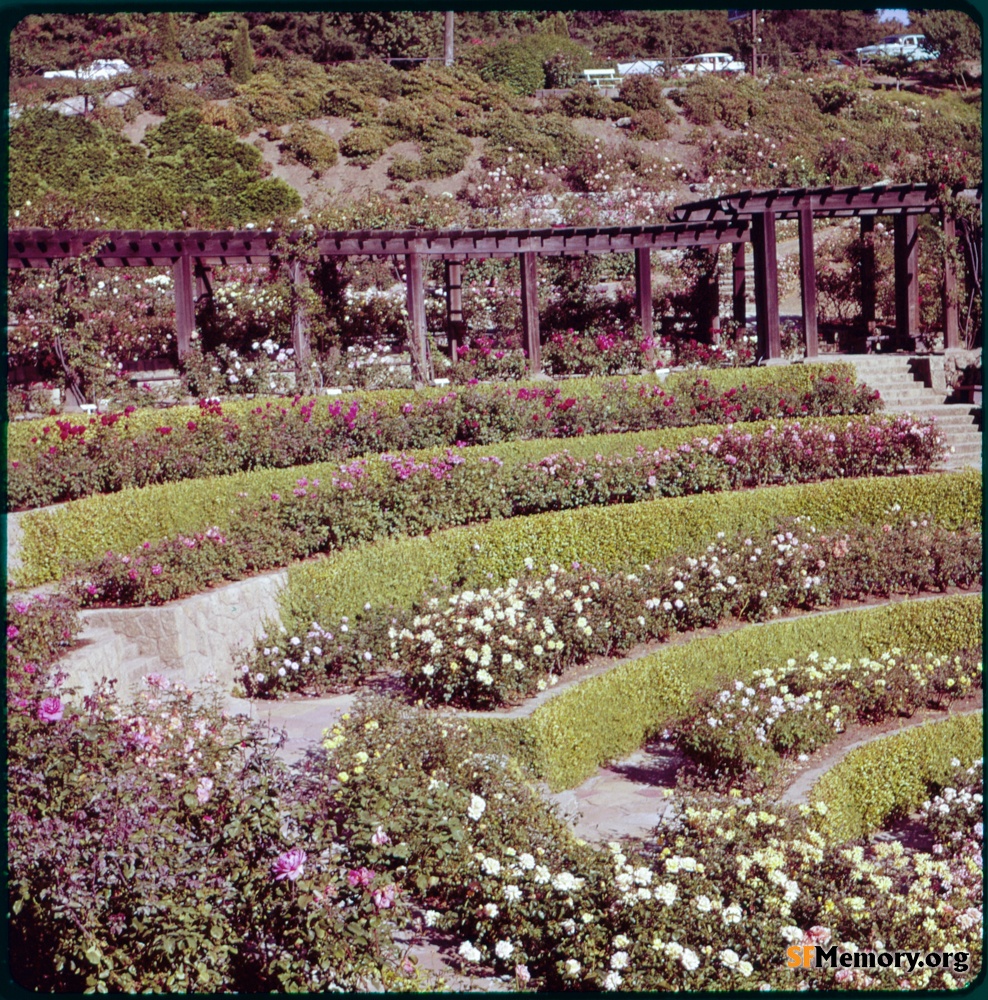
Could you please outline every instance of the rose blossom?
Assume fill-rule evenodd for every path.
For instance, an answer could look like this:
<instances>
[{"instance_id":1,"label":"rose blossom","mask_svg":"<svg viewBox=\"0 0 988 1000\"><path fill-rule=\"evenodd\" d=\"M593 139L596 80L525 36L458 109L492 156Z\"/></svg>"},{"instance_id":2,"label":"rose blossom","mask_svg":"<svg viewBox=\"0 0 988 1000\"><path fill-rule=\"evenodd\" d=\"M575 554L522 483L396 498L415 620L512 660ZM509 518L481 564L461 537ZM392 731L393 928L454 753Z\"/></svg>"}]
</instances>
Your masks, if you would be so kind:
<instances>
[{"instance_id":1,"label":"rose blossom","mask_svg":"<svg viewBox=\"0 0 988 1000\"><path fill-rule=\"evenodd\" d=\"M304 873L304 864L307 859L306 852L298 847L279 856L272 865L272 869L275 874L275 880L280 881L287 879L294 882Z\"/></svg>"},{"instance_id":2,"label":"rose blossom","mask_svg":"<svg viewBox=\"0 0 988 1000\"><path fill-rule=\"evenodd\" d=\"M61 702L58 697L50 697L41 702L38 709L37 716L41 721L52 722L56 722L62 719L64 710Z\"/></svg>"},{"instance_id":3,"label":"rose blossom","mask_svg":"<svg viewBox=\"0 0 988 1000\"><path fill-rule=\"evenodd\" d=\"M347 875L347 880L352 887L366 887L370 885L375 876L375 872L363 866L359 868L349 871Z\"/></svg>"}]
</instances>

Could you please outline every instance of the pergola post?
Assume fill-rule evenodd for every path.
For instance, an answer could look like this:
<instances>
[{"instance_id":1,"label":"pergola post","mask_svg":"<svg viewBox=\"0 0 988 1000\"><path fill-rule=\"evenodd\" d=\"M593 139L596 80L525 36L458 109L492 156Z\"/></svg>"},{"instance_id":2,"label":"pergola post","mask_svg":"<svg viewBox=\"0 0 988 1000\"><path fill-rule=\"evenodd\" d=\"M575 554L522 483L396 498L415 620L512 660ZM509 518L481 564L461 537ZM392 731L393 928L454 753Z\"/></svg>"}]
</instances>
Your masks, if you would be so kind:
<instances>
[{"instance_id":1,"label":"pergola post","mask_svg":"<svg viewBox=\"0 0 988 1000\"><path fill-rule=\"evenodd\" d=\"M895 217L894 240L895 262L896 348L904 348L911 338L915 338L919 334L918 269L918 225L916 216L903 214Z\"/></svg>"},{"instance_id":2,"label":"pergola post","mask_svg":"<svg viewBox=\"0 0 988 1000\"><path fill-rule=\"evenodd\" d=\"M818 355L818 328L816 274L815 270L812 209L807 206L800 209L799 224L800 267L803 321L805 340L805 357L815 359Z\"/></svg>"},{"instance_id":3,"label":"pergola post","mask_svg":"<svg viewBox=\"0 0 988 1000\"><path fill-rule=\"evenodd\" d=\"M449 354L451 361L456 362L458 357L458 348L462 345L465 338L465 327L462 310L462 263L458 261L446 261L445 266L445 272L447 311L447 334Z\"/></svg>"},{"instance_id":4,"label":"pergola post","mask_svg":"<svg viewBox=\"0 0 988 1000\"><path fill-rule=\"evenodd\" d=\"M520 255L522 319L525 349L527 353L529 370L532 375L540 375L542 371L538 301L536 256L535 252L525 252Z\"/></svg>"},{"instance_id":5,"label":"pergola post","mask_svg":"<svg viewBox=\"0 0 988 1000\"><path fill-rule=\"evenodd\" d=\"M296 368L300 378L304 376L311 354L304 295L307 278L301 260L293 260L289 266L289 277L291 286L290 305L290 318L292 345L294 351Z\"/></svg>"},{"instance_id":6,"label":"pergola post","mask_svg":"<svg viewBox=\"0 0 988 1000\"><path fill-rule=\"evenodd\" d=\"M413 376L417 382L427 382L432 380L428 360L427 330L422 259L420 254L411 252L406 255L406 298L407 310L411 327L411 352L413 363Z\"/></svg>"},{"instance_id":7,"label":"pergola post","mask_svg":"<svg viewBox=\"0 0 988 1000\"><path fill-rule=\"evenodd\" d=\"M652 286L651 255L651 248L637 248L635 252L636 312L645 338L653 338L654 332Z\"/></svg>"},{"instance_id":8,"label":"pergola post","mask_svg":"<svg viewBox=\"0 0 988 1000\"><path fill-rule=\"evenodd\" d=\"M746 322L746 280L745 243L733 243L732 252L732 319L743 327Z\"/></svg>"},{"instance_id":9,"label":"pergola post","mask_svg":"<svg viewBox=\"0 0 988 1000\"><path fill-rule=\"evenodd\" d=\"M777 251L774 213L770 211L754 213L752 220L752 238L754 253L756 314L757 332L757 358L760 362L781 359L781 342L779 322L779 309Z\"/></svg>"},{"instance_id":10,"label":"pergola post","mask_svg":"<svg viewBox=\"0 0 988 1000\"><path fill-rule=\"evenodd\" d=\"M953 255L956 244L956 223L954 217L945 211L942 215L942 224L944 240L944 251L943 298L942 303L943 317L944 347L947 351L960 347L957 294L957 280Z\"/></svg>"},{"instance_id":11,"label":"pergola post","mask_svg":"<svg viewBox=\"0 0 988 1000\"><path fill-rule=\"evenodd\" d=\"M174 285L177 353L179 361L183 361L191 348L191 335L195 327L195 292L193 278L192 257L186 253L173 262L172 268Z\"/></svg>"},{"instance_id":12,"label":"pergola post","mask_svg":"<svg viewBox=\"0 0 988 1000\"><path fill-rule=\"evenodd\" d=\"M717 276L717 265L718 247L711 247L702 249L699 255L701 267L697 293L698 306L697 327L698 340L709 343L715 343L719 330L719 290Z\"/></svg>"},{"instance_id":13,"label":"pergola post","mask_svg":"<svg viewBox=\"0 0 988 1000\"><path fill-rule=\"evenodd\" d=\"M875 216L861 216L860 221L860 231L862 244L860 282L861 288L861 314L866 336L873 336L876 331L876 278L875 253L872 238L875 227Z\"/></svg>"}]
</instances>

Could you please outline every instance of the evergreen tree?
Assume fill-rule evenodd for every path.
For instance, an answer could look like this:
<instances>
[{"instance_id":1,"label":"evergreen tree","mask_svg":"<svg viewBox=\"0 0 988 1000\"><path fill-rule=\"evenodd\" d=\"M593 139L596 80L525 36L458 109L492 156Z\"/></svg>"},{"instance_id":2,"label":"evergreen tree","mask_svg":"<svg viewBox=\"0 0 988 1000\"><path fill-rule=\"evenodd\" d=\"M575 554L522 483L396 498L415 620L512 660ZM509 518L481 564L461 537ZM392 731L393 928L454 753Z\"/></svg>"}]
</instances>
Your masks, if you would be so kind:
<instances>
[{"instance_id":1,"label":"evergreen tree","mask_svg":"<svg viewBox=\"0 0 988 1000\"><path fill-rule=\"evenodd\" d=\"M168 62L176 62L181 59L181 55L178 42L178 32L174 14L170 12L159 14L157 26L158 46L161 59Z\"/></svg>"},{"instance_id":2,"label":"evergreen tree","mask_svg":"<svg viewBox=\"0 0 988 1000\"><path fill-rule=\"evenodd\" d=\"M246 21L241 21L234 35L230 53L230 77L236 84L244 84L250 80L254 70L254 55L248 32L248 27Z\"/></svg>"}]
</instances>

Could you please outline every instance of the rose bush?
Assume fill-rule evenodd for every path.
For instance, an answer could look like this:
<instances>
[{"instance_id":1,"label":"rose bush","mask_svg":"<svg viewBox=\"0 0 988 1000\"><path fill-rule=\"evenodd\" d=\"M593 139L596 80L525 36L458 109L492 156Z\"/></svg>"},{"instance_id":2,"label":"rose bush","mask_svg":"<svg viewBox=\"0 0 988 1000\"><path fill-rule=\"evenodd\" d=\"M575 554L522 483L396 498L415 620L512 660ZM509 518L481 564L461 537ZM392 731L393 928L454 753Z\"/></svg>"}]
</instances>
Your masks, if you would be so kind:
<instances>
[{"instance_id":1,"label":"rose bush","mask_svg":"<svg viewBox=\"0 0 988 1000\"><path fill-rule=\"evenodd\" d=\"M556 683L562 670L587 662L593 655L612 654L680 632L718 624L726 618L765 620L790 610L838 605L849 597L975 586L981 578L980 533L971 530L947 531L918 521L888 531L860 526L824 534L800 520L763 538L720 538L696 555L681 555L661 565L608 574L576 566L534 575L530 559L525 572L500 587L454 592L451 588L431 590L411 609L366 606L359 618L314 624L304 635L290 635L283 629L262 636L242 667L243 686L250 695L267 696L352 682L360 676L398 663L410 692L429 705L451 704L485 709L525 697ZM907 685L898 702L891 697L904 685L894 677L881 679L869 700L856 702L837 716L883 714L917 706L919 695ZM966 689L972 677L946 663L912 682L929 684L922 697L943 699ZM683 729L683 740L695 729L707 736L700 723ZM765 721L750 708L752 730ZM874 568L862 577L854 571L862 562ZM802 696L804 685L792 680L788 687ZM713 743L730 729L726 726L707 738ZM712 710L698 710L697 719L711 717ZM808 718L822 695L806 706ZM776 730L784 741L785 722ZM818 729L833 725L830 715ZM744 745L761 746L753 736ZM894 560L877 556L894 551Z\"/></svg>"},{"instance_id":2,"label":"rose bush","mask_svg":"<svg viewBox=\"0 0 988 1000\"><path fill-rule=\"evenodd\" d=\"M163 412L126 410L87 418L44 419L19 422L9 427L8 510L39 506L101 492L255 468L283 467L389 450L572 436L768 418L872 413L881 405L878 396L840 368L797 379L793 386L747 382L722 389L705 377L675 380L666 388L650 379L610 381L596 385L538 387L474 386L420 398L412 393L365 395L326 401L314 397L235 404L204 398L196 408L182 407ZM201 372L203 379L258 378L268 345L259 345L256 373L245 376L250 363L230 355L217 372Z\"/></svg>"},{"instance_id":3,"label":"rose bush","mask_svg":"<svg viewBox=\"0 0 988 1000\"><path fill-rule=\"evenodd\" d=\"M849 422L843 429L792 422L756 433L729 428L712 438L699 438L676 449L638 450L634 456L601 455L579 460L565 453L547 456L538 462L504 462L495 455L463 455L453 450L421 460L407 454L389 454L318 470L329 478L302 476L290 487L262 497L242 489L233 500L227 525L155 542L74 566L71 575L84 578L79 593L84 603L158 603L322 551L333 551L380 537L427 532L482 520L769 484L893 474L908 466L925 472L942 452L942 439L935 427L901 417Z\"/></svg>"}]
</instances>

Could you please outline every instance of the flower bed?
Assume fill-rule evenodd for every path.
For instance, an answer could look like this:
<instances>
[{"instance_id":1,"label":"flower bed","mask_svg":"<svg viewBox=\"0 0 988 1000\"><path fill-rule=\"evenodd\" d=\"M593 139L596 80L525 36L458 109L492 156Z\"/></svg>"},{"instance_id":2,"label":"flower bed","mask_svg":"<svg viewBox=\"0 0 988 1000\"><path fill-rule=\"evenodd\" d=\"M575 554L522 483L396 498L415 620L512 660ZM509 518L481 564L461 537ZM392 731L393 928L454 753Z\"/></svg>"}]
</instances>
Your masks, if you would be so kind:
<instances>
[{"instance_id":1,"label":"flower bed","mask_svg":"<svg viewBox=\"0 0 988 1000\"><path fill-rule=\"evenodd\" d=\"M982 602L980 594L901 603L874 609L847 611L746 627L730 634L694 640L615 667L557 694L524 718L479 720L473 723L514 748L555 791L576 786L596 771L598 766L634 752L651 736L690 715L695 693L725 679L749 682L756 670L786 664L793 655L815 651L823 658L834 656L844 659L875 658L894 646L944 657L959 649L980 647L982 639Z\"/></svg>"},{"instance_id":2,"label":"flower bed","mask_svg":"<svg viewBox=\"0 0 988 1000\"><path fill-rule=\"evenodd\" d=\"M547 824L544 808L518 780L511 761L454 719L435 718L375 700L336 726L326 742L327 764L340 782L340 800L366 831L380 826L415 859L404 876L426 896L424 923L451 931L461 940L459 954L468 968L492 971L541 990L792 989L795 983L824 988L900 985L903 972L841 968L791 971L785 964L786 949L793 944L833 944L838 952L885 948L885 942L902 942L902 947L963 953L952 969L926 968L909 979L911 985L956 986L977 976L980 965L979 889L971 877L960 878L979 844L969 816L962 841L946 841L939 861L907 855L897 843L872 848L829 842L815 827L820 815L810 807L779 808L758 800L721 799L679 802L674 826L657 828L647 850L615 843L595 850ZM974 919L958 921L958 913L973 913ZM406 863L394 857L392 871ZM919 928L915 913L928 918Z\"/></svg>"},{"instance_id":3,"label":"flower bed","mask_svg":"<svg viewBox=\"0 0 988 1000\"><path fill-rule=\"evenodd\" d=\"M972 650L959 656L928 656L920 662L895 648L876 659L862 658L853 664L833 656L823 660L813 651L802 664L791 658L785 666L756 671L747 684L737 680L717 691L699 693L689 716L670 728L679 747L700 767L699 780L732 787L763 787L769 784L783 761L805 756L834 739L851 722L878 723L892 716L910 716L923 707L943 709L982 683L982 663Z\"/></svg>"},{"instance_id":4,"label":"flower bed","mask_svg":"<svg viewBox=\"0 0 988 1000\"><path fill-rule=\"evenodd\" d=\"M65 510L26 516L18 580L34 584L52 579L76 563L107 553L101 577L122 564L123 579L140 584L139 566L157 566L164 577L154 588L156 599L169 580L176 583L169 596L181 596L178 582L186 572L185 545L159 541L162 531L189 534L214 529L202 539L226 546L225 575L199 577L195 589L322 551L330 551L383 536L427 532L454 525L544 511L632 502L653 496L689 494L773 483L897 473L907 467L926 472L943 453L943 438L934 425L917 423L907 416L847 419L841 418L727 429L672 448L603 454L580 460L564 453L546 455L538 462L506 462L490 449L449 450L443 455L386 454L335 466L325 463L288 472L273 470L159 486L145 491L82 499ZM128 599L126 582L120 582L105 599L144 602L139 589Z\"/></svg>"},{"instance_id":5,"label":"flower bed","mask_svg":"<svg viewBox=\"0 0 988 1000\"><path fill-rule=\"evenodd\" d=\"M398 661L409 689L427 705L452 704L481 710L525 697L554 684L565 669L585 663L595 655L613 653L680 632L718 624L726 618L761 621L797 609L839 605L843 599L976 586L981 580L981 534L977 531L936 528L923 521L884 530L857 526L823 534L801 518L788 530L717 540L704 550L632 572L602 573L592 569L551 567L548 574L522 573L504 586L450 594L450 588L433 588L409 610L387 606L369 610L351 625L349 617L313 624L304 635L260 639L242 671L245 689L250 696L268 696L291 690L324 688Z\"/></svg>"},{"instance_id":6,"label":"flower bed","mask_svg":"<svg viewBox=\"0 0 988 1000\"><path fill-rule=\"evenodd\" d=\"M790 970L784 960L788 945L833 944L840 953L883 948L886 941L929 952L951 942L952 967L917 971L907 985L954 988L972 980L980 966L980 872L971 864L981 848L976 814L958 808L933 860L888 843L866 848L830 841L814 827L827 818L814 808L788 809L738 799L677 803L676 826L656 829L650 849L594 848L573 838L507 752L502 732L398 705L393 699L370 700L333 728L322 751L291 771L276 758L273 742L243 719L229 720L211 703L152 674L136 704L124 707L105 689L81 708L33 674L17 689L26 702L8 713L10 935L17 981L42 991L275 992L340 989L421 989L428 985L390 944L393 930L430 926L455 934L464 966L541 990L791 988L795 977L819 987L905 986L901 972L852 969ZM970 628L980 627L980 600L945 600L866 613L874 627L857 630L861 648L907 625L903 611L912 611L912 633L949 640L947 606L971 605ZM759 629L761 643L722 643L724 663L764 664L774 648L793 649L805 628L763 641L775 625ZM54 650L44 618L25 615L22 636ZM830 629L830 645L849 649L855 631L844 622ZM700 674L712 646L695 650ZM92 796L92 774L99 774L100 796ZM654 678L669 690L667 670Z\"/></svg>"},{"instance_id":7,"label":"flower bed","mask_svg":"<svg viewBox=\"0 0 988 1000\"><path fill-rule=\"evenodd\" d=\"M893 478L834 480L825 483L757 489L745 492L742 504L733 492L530 516L436 533L428 537L383 540L318 561L293 565L281 603L283 624L302 635L313 622L331 622L343 615L359 619L368 603L375 608L391 605L410 607L439 580L458 587L477 589L505 584L530 557L536 572L547 573L551 565L570 566L574 561L607 572L660 562L685 549L702 549L718 532L755 534L768 531L786 517L806 516L822 531L859 519L865 524L893 524L924 517L945 528L981 524L981 475L975 471Z\"/></svg>"},{"instance_id":8,"label":"flower bed","mask_svg":"<svg viewBox=\"0 0 988 1000\"><path fill-rule=\"evenodd\" d=\"M824 804L826 812L824 827L829 836L842 839L860 837L881 827L894 817L907 814L929 799L930 788L942 789L950 785L956 766L951 762L958 757L969 762L981 757L984 737L983 714L977 712L917 727L870 743L854 751L822 777L810 793L811 801Z\"/></svg>"},{"instance_id":9,"label":"flower bed","mask_svg":"<svg viewBox=\"0 0 988 1000\"><path fill-rule=\"evenodd\" d=\"M256 468L279 468L384 451L602 433L766 418L871 413L881 406L876 393L856 384L849 365L773 368L770 375L713 373L707 378L680 376L661 384L655 378L591 379L558 385L476 386L450 391L352 393L344 399L255 400L253 404L204 401L198 406L106 414L78 421L53 418L16 423L8 427L8 505L10 509L40 506L97 493Z\"/></svg>"}]
</instances>

